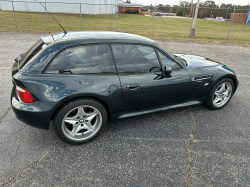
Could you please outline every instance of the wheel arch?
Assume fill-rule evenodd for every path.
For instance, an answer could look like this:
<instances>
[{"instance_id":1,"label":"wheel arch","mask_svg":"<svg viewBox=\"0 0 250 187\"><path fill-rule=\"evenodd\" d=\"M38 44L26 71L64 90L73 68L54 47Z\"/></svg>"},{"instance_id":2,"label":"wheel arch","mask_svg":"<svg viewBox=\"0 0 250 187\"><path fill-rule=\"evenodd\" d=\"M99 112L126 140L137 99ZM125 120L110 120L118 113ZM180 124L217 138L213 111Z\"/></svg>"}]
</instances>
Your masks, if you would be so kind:
<instances>
[{"instance_id":1,"label":"wheel arch","mask_svg":"<svg viewBox=\"0 0 250 187\"><path fill-rule=\"evenodd\" d=\"M213 84L211 88L211 92L214 86L215 85L220 81L223 79L227 78L231 79L234 83L234 94L238 86L238 82L236 77L230 74L225 74L227 75L224 75L217 79Z\"/></svg>"},{"instance_id":2,"label":"wheel arch","mask_svg":"<svg viewBox=\"0 0 250 187\"><path fill-rule=\"evenodd\" d=\"M103 105L106 110L108 119L110 118L110 108L105 101L99 98L100 97L92 96L78 96L68 99L62 99L61 101L53 112L52 117L51 115L50 121L52 121L58 112L66 105L71 102L75 100L87 99L91 99L95 100L99 102Z\"/></svg>"}]
</instances>

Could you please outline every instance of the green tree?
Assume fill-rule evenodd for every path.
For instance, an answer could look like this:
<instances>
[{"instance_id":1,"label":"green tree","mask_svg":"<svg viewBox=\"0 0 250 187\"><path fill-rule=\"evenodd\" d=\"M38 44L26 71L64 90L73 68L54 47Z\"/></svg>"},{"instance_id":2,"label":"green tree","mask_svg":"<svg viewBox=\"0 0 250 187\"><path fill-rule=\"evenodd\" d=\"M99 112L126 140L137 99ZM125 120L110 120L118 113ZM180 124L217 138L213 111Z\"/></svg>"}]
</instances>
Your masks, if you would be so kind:
<instances>
[{"instance_id":1,"label":"green tree","mask_svg":"<svg viewBox=\"0 0 250 187\"><path fill-rule=\"evenodd\" d=\"M192 5L190 1L186 1L180 0L179 5L178 3L178 8L177 12L179 12L182 7L183 7L185 9L182 9L183 14L184 16L188 16L190 13L190 9L189 8L185 8L184 7L191 7Z\"/></svg>"},{"instance_id":2,"label":"green tree","mask_svg":"<svg viewBox=\"0 0 250 187\"><path fill-rule=\"evenodd\" d=\"M164 8L163 4L159 4L158 7L161 12L165 12L165 6Z\"/></svg>"},{"instance_id":3,"label":"green tree","mask_svg":"<svg viewBox=\"0 0 250 187\"><path fill-rule=\"evenodd\" d=\"M177 14L177 16L183 16L183 11L181 10L179 10Z\"/></svg>"},{"instance_id":4,"label":"green tree","mask_svg":"<svg viewBox=\"0 0 250 187\"><path fill-rule=\"evenodd\" d=\"M180 0L179 4L177 4L181 7L191 7L191 2L187 1Z\"/></svg>"},{"instance_id":5,"label":"green tree","mask_svg":"<svg viewBox=\"0 0 250 187\"><path fill-rule=\"evenodd\" d=\"M174 6L170 8L171 13L177 13L178 6L176 5L172 5ZM171 9L172 9L172 10L171 11Z\"/></svg>"}]
</instances>

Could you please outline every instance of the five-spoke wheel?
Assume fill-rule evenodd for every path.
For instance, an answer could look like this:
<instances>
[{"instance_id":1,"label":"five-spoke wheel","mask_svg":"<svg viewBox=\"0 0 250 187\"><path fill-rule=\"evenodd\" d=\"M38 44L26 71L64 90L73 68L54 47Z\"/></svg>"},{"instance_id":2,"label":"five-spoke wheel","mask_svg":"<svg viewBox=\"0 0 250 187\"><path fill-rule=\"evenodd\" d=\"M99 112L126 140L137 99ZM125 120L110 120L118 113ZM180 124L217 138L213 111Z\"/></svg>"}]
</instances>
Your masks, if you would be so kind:
<instances>
[{"instance_id":1,"label":"five-spoke wheel","mask_svg":"<svg viewBox=\"0 0 250 187\"><path fill-rule=\"evenodd\" d=\"M82 105L84 106L79 106L74 108L67 113L62 121L62 128L64 135L73 140L83 140L88 138L95 134L95 130L96 131L101 127L102 121L102 116L99 110L91 106L87 105Z\"/></svg>"},{"instance_id":2,"label":"five-spoke wheel","mask_svg":"<svg viewBox=\"0 0 250 187\"><path fill-rule=\"evenodd\" d=\"M228 78L224 79L223 79L216 84L212 90L208 98L206 103L207 107L214 110L222 108L229 102L233 94L234 90L234 84L232 80Z\"/></svg>"},{"instance_id":3,"label":"five-spoke wheel","mask_svg":"<svg viewBox=\"0 0 250 187\"><path fill-rule=\"evenodd\" d=\"M228 101L231 96L232 92L232 85L228 82L223 82L222 84L218 86L214 93L213 98L213 102L214 106L219 107L223 106Z\"/></svg>"},{"instance_id":4,"label":"five-spoke wheel","mask_svg":"<svg viewBox=\"0 0 250 187\"><path fill-rule=\"evenodd\" d=\"M58 136L64 141L68 143L77 144L84 143L91 140L97 136L101 131L107 122L107 114L105 109L102 104L95 100L89 99L84 99L82 100L76 100L69 103L64 106L57 114L54 121L55 130Z\"/></svg>"}]
</instances>

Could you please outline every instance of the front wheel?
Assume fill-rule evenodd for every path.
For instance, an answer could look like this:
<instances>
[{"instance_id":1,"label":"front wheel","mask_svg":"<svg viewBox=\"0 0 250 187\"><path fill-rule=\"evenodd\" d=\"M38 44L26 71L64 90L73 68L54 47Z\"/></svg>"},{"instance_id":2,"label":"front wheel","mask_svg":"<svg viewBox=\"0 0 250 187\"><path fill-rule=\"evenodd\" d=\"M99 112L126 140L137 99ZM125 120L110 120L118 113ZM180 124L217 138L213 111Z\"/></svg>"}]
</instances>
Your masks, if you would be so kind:
<instances>
[{"instance_id":1,"label":"front wheel","mask_svg":"<svg viewBox=\"0 0 250 187\"><path fill-rule=\"evenodd\" d=\"M232 96L234 92L234 83L231 79L227 78L225 79L223 79L216 84L212 90L206 102L206 106L210 109L213 110L217 110L222 108L226 106L231 99Z\"/></svg>"},{"instance_id":2,"label":"front wheel","mask_svg":"<svg viewBox=\"0 0 250 187\"><path fill-rule=\"evenodd\" d=\"M54 125L55 131L58 137L62 140L67 143L74 144L82 144L87 142L93 139L98 136L106 125L107 121L107 114L105 109L103 105L99 102L95 100L91 99L82 99L78 100L75 100L65 104L63 108L57 113L54 119Z\"/></svg>"}]
</instances>

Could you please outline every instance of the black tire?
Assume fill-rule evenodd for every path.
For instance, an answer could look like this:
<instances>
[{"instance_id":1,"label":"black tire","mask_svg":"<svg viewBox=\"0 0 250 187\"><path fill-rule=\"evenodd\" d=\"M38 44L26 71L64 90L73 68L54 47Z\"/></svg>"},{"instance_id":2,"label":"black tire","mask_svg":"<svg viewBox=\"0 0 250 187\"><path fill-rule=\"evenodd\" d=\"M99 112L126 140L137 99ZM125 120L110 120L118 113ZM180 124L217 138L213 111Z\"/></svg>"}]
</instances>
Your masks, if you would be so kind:
<instances>
[{"instance_id":1,"label":"black tire","mask_svg":"<svg viewBox=\"0 0 250 187\"><path fill-rule=\"evenodd\" d=\"M59 111L56 114L54 118L54 127L56 135L63 141L69 144L81 144L86 143L92 140L98 136L102 131L105 127L107 123L107 112L104 106L98 101L94 99L90 98L85 98L83 99L79 99L73 100L63 105ZM78 109L74 109L77 107L81 107L82 106L88 106L93 107L93 108L98 110L101 117L101 121L99 127L93 133L90 137L83 140L78 139L76 140L68 137L66 133L65 132L65 122L63 121L68 113L72 110L77 110L78 113ZM72 124L72 128L73 130L73 126ZM81 123L83 122L78 122Z\"/></svg>"},{"instance_id":2,"label":"black tire","mask_svg":"<svg viewBox=\"0 0 250 187\"><path fill-rule=\"evenodd\" d=\"M234 93L234 90L235 86L233 80L229 78L226 78L221 80L217 83L216 83L208 97L205 104L207 108L211 109L212 110L218 110L224 107L228 104L232 97ZM232 87L232 91L230 96L228 100L221 106L215 106L213 102L214 93L217 88L222 84L224 83L230 83Z\"/></svg>"}]
</instances>

